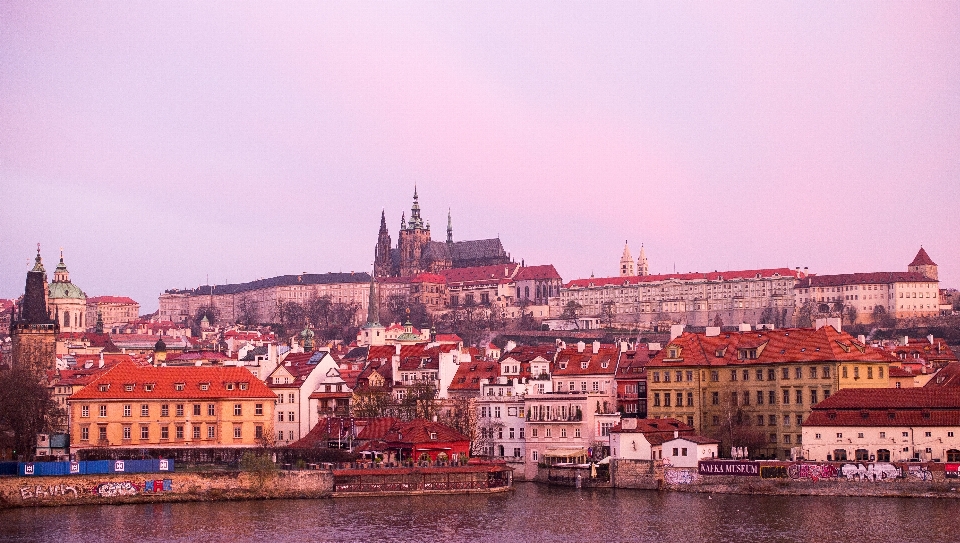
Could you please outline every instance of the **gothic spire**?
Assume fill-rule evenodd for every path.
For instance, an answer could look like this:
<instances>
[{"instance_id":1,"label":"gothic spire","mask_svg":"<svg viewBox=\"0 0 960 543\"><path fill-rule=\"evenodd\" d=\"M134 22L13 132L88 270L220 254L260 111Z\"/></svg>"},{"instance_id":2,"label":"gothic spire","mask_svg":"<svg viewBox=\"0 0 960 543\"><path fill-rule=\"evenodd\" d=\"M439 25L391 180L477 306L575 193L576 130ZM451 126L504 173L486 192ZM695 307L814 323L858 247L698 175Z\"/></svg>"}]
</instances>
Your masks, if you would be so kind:
<instances>
[{"instance_id":1,"label":"gothic spire","mask_svg":"<svg viewBox=\"0 0 960 543\"><path fill-rule=\"evenodd\" d=\"M422 219L420 215L420 207L418 201L418 197L416 185L415 184L415 189L411 211L411 217L407 226L411 229L419 229L423 228L423 223Z\"/></svg>"},{"instance_id":2,"label":"gothic spire","mask_svg":"<svg viewBox=\"0 0 960 543\"><path fill-rule=\"evenodd\" d=\"M452 218L450 209L448 207L448 213L447 236L447 243L453 243L453 237Z\"/></svg>"}]
</instances>

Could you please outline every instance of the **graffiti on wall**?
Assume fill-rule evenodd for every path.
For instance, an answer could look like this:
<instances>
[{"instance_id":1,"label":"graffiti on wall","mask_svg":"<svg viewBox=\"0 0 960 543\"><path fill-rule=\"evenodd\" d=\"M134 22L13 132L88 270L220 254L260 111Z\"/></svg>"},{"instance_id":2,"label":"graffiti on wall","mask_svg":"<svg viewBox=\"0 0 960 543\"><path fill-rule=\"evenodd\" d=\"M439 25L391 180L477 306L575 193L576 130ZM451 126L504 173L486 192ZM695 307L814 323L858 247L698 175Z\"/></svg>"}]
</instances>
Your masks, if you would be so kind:
<instances>
[{"instance_id":1,"label":"graffiti on wall","mask_svg":"<svg viewBox=\"0 0 960 543\"><path fill-rule=\"evenodd\" d=\"M760 470L760 474L761 478L775 478L779 479L788 478L788 470L786 466L761 466Z\"/></svg>"},{"instance_id":2,"label":"graffiti on wall","mask_svg":"<svg viewBox=\"0 0 960 543\"><path fill-rule=\"evenodd\" d=\"M50 497L63 496L70 494L74 497L78 496L78 491L82 491L82 488L70 485L58 484L60 485L44 486L40 485L30 486L25 486L20 488L21 499L25 501L35 499L39 500Z\"/></svg>"},{"instance_id":3,"label":"graffiti on wall","mask_svg":"<svg viewBox=\"0 0 960 543\"><path fill-rule=\"evenodd\" d=\"M847 480L872 481L890 480L900 478L901 474L900 470L894 465L887 463L872 463L868 464L844 464L841 469L841 473Z\"/></svg>"},{"instance_id":4,"label":"graffiti on wall","mask_svg":"<svg viewBox=\"0 0 960 543\"><path fill-rule=\"evenodd\" d=\"M838 470L835 466L827 464L793 464L788 467L788 474L790 479L797 480L803 480L808 479L812 481L823 479L837 478L838 474Z\"/></svg>"},{"instance_id":5,"label":"graffiti on wall","mask_svg":"<svg viewBox=\"0 0 960 543\"><path fill-rule=\"evenodd\" d=\"M148 480L144 482L143 493L149 493L170 492L172 489L172 479L165 479L163 480Z\"/></svg>"},{"instance_id":6,"label":"graffiti on wall","mask_svg":"<svg viewBox=\"0 0 960 543\"><path fill-rule=\"evenodd\" d=\"M927 467L923 466L909 466L908 471L909 477L917 479L923 481L931 481L933 478L931 473Z\"/></svg>"},{"instance_id":7,"label":"graffiti on wall","mask_svg":"<svg viewBox=\"0 0 960 543\"><path fill-rule=\"evenodd\" d=\"M136 485L129 481L125 481L121 482L110 482L102 483L96 486L95 493L96 494L103 497L132 496L138 494L138 489Z\"/></svg>"},{"instance_id":8,"label":"graffiti on wall","mask_svg":"<svg viewBox=\"0 0 960 543\"><path fill-rule=\"evenodd\" d=\"M666 469L664 473L664 479L668 484L677 485L683 485L694 484L697 480L697 475L693 472L689 470L679 469Z\"/></svg>"}]
</instances>

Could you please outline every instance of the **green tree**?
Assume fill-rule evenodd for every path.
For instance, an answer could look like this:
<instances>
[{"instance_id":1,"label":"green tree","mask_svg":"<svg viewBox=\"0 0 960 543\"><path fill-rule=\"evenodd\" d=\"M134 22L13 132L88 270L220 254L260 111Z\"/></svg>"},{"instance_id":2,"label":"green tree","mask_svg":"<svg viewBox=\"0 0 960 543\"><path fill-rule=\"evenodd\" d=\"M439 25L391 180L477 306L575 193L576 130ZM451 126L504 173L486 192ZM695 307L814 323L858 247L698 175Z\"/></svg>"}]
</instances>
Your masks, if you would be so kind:
<instances>
[{"instance_id":1,"label":"green tree","mask_svg":"<svg viewBox=\"0 0 960 543\"><path fill-rule=\"evenodd\" d=\"M570 300L565 306L561 314L561 318L573 322L579 330L579 324L578 320L582 310L582 305L574 300Z\"/></svg>"}]
</instances>

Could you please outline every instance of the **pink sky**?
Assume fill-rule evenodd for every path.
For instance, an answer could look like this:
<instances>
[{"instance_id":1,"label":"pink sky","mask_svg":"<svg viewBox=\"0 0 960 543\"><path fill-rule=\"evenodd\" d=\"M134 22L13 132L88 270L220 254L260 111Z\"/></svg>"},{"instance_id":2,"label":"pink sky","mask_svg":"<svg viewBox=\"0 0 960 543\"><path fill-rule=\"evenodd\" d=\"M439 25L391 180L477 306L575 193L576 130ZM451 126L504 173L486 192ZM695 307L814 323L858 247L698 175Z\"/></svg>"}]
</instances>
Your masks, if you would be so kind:
<instances>
[{"instance_id":1,"label":"pink sky","mask_svg":"<svg viewBox=\"0 0 960 543\"><path fill-rule=\"evenodd\" d=\"M51 273L61 246L75 282L90 295L128 295L152 311L162 289L245 281L286 273L370 270L381 208L393 236L418 184L424 216L442 240L449 207L457 240L499 236L517 261L554 264L565 279L615 274L625 238L636 255L643 242L654 273L806 266L816 273L904 270L921 244L939 265L942 286L960 287L960 8L949 2L574 3L537 2L429 3L65 3L2 2L0 11L0 297L17 297L38 240Z\"/></svg>"}]
</instances>

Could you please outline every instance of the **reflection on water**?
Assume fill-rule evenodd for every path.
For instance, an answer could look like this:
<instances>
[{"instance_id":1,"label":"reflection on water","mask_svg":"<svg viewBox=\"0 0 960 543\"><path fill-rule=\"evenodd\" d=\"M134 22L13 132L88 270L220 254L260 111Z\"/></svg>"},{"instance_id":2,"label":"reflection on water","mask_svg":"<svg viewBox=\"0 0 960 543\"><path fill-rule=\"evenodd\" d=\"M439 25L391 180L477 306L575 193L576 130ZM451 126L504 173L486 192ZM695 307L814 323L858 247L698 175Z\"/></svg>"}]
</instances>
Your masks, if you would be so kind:
<instances>
[{"instance_id":1,"label":"reflection on water","mask_svg":"<svg viewBox=\"0 0 960 543\"><path fill-rule=\"evenodd\" d=\"M789 542L943 542L960 540L952 526L960 509L960 501L921 499L709 495L646 491L574 490L519 483L514 493L494 495L256 501L115 506L91 506L24 509L0 512L0 541L27 541L68 543L93 541L174 542L266 541L275 542L368 541L565 541L614 543L619 541L750 542L784 541Z\"/></svg>"}]
</instances>

